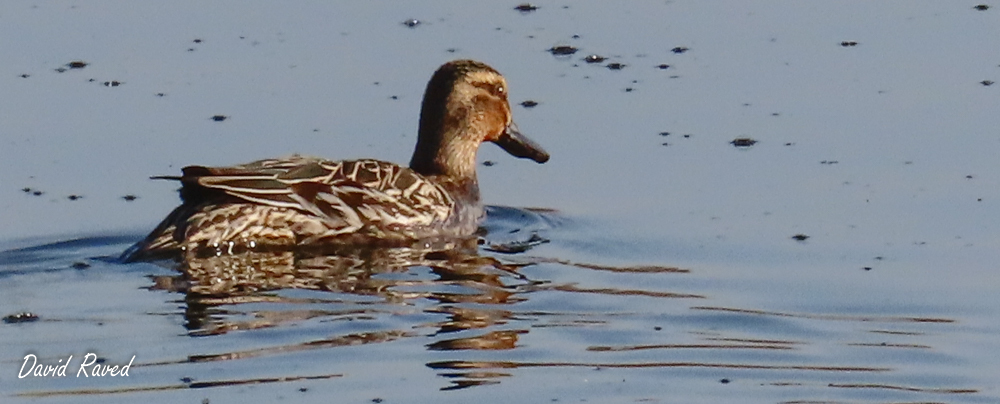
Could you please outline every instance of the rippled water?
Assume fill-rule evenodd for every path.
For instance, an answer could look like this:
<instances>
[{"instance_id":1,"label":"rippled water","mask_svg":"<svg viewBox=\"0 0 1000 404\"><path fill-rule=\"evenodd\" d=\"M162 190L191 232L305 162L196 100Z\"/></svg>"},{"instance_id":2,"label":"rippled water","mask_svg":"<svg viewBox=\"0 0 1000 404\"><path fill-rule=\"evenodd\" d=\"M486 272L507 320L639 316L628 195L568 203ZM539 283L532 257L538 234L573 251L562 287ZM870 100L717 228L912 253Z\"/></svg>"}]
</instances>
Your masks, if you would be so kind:
<instances>
[{"instance_id":1,"label":"rippled water","mask_svg":"<svg viewBox=\"0 0 1000 404\"><path fill-rule=\"evenodd\" d=\"M44 363L74 354L73 368L84 353L94 352L114 364L136 357L128 379L25 378L4 377L5 390L17 397L72 402L128 399L173 402L203 397L219 403L239 396L241 401L266 402L282 398L303 401L425 402L431 401L766 402L996 402L994 377L973 351L996 348L996 325L976 309L898 302L891 292L867 302L848 300L822 290L843 290L846 282L820 276L803 268L755 282L747 275L723 276L711 265L674 267L646 247L658 241L645 239L600 239L609 226L566 217L557 212L491 207L484 244L479 247L372 251L323 256L214 257L195 266L217 269L211 276L181 280L177 271L148 263L120 264L115 257L139 236L90 237L5 251L0 256L4 307L39 313L39 321L0 326L2 367L16 369L24 352L36 352ZM220 268L241 268L240 285L212 291L190 286L227 277ZM268 271L263 284L246 273ZM882 290L858 285L862 294Z\"/></svg>"}]
</instances>

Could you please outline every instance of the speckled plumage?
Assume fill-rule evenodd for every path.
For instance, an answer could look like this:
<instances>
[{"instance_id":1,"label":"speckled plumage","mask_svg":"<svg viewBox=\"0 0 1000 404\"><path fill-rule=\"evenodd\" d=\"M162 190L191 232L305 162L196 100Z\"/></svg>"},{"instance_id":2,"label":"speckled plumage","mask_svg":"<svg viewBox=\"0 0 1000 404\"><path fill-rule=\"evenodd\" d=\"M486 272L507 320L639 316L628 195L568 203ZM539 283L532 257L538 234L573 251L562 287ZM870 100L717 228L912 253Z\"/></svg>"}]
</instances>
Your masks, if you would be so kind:
<instances>
[{"instance_id":1,"label":"speckled plumage","mask_svg":"<svg viewBox=\"0 0 1000 404\"><path fill-rule=\"evenodd\" d=\"M477 147L484 141L495 142L513 155L545 163L549 157L540 147L518 133L513 127L504 78L492 68L479 62L461 60L442 65L429 82L422 106L418 141L409 167L371 159L336 161L301 156L264 160L231 167L185 166L182 177L158 177L180 180L182 204L167 216L154 231L125 254L125 260L157 259L174 255L182 251L285 248L323 244L400 245L426 238L469 236L475 231L485 212L480 201L475 169Z\"/></svg>"}]
</instances>

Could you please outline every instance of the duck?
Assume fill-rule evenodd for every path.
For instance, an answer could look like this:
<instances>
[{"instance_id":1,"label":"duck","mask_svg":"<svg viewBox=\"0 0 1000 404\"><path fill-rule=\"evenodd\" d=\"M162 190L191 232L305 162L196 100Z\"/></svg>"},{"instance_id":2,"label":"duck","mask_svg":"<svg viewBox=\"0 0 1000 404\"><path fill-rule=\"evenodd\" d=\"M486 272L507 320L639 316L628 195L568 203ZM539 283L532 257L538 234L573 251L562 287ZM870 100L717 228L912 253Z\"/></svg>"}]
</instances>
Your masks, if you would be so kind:
<instances>
[{"instance_id":1,"label":"duck","mask_svg":"<svg viewBox=\"0 0 1000 404\"><path fill-rule=\"evenodd\" d=\"M538 144L520 133L513 121L506 80L496 69L475 60L454 60L439 67L429 80L422 101L417 142L408 166L372 159L334 161L297 155L256 161L230 167L184 166L181 176L159 176L150 178L180 181L181 202L149 235L122 254L124 262L164 259L204 250L213 255L221 252L273 250L323 245L344 246L404 246L427 239L472 237L485 215L476 173L478 147L485 142L494 143L511 155L545 164L550 155Z\"/></svg>"}]
</instances>

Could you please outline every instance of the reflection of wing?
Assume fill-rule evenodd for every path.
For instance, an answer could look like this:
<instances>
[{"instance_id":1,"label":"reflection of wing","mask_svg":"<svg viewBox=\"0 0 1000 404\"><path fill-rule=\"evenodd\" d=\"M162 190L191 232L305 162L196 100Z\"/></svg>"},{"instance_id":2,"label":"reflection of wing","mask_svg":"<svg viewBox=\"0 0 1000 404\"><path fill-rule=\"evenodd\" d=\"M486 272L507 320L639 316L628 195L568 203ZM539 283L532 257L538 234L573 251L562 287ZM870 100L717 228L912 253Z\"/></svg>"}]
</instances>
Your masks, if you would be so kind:
<instances>
[{"instance_id":1,"label":"reflection of wing","mask_svg":"<svg viewBox=\"0 0 1000 404\"><path fill-rule=\"evenodd\" d=\"M196 204L200 201L188 200L206 194L204 190L215 190L249 203L297 210L339 228L331 230L353 231L368 225L386 228L432 225L446 220L455 204L447 192L408 168L375 160L340 161L336 162L294 156L290 158L277 160L263 160L235 167L212 168L197 166L185 167L183 178L185 202Z\"/></svg>"}]
</instances>

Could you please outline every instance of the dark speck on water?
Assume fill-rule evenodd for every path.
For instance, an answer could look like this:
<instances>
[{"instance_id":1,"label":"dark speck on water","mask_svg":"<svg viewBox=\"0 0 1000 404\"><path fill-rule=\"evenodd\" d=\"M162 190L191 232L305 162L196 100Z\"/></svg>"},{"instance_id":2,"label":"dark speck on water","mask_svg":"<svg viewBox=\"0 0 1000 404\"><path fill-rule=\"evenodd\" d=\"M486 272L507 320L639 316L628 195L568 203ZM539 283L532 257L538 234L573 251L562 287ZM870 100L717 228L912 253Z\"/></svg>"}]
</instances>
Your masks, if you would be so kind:
<instances>
[{"instance_id":1,"label":"dark speck on water","mask_svg":"<svg viewBox=\"0 0 1000 404\"><path fill-rule=\"evenodd\" d=\"M791 237L795 240L798 241L803 241L807 240L810 236L803 234L797 234Z\"/></svg>"},{"instance_id":2,"label":"dark speck on water","mask_svg":"<svg viewBox=\"0 0 1000 404\"><path fill-rule=\"evenodd\" d=\"M27 187L20 189L25 193L29 193L33 190L31 188Z\"/></svg>"},{"instance_id":3,"label":"dark speck on water","mask_svg":"<svg viewBox=\"0 0 1000 404\"><path fill-rule=\"evenodd\" d=\"M122 196L122 199L129 202L130 202L135 200L139 198L135 195L130 194Z\"/></svg>"},{"instance_id":4,"label":"dark speck on water","mask_svg":"<svg viewBox=\"0 0 1000 404\"><path fill-rule=\"evenodd\" d=\"M841 41L841 46L846 47L853 47L858 45L858 42L854 41L843 41L842 43Z\"/></svg>"},{"instance_id":5,"label":"dark speck on water","mask_svg":"<svg viewBox=\"0 0 1000 404\"><path fill-rule=\"evenodd\" d=\"M28 312L23 312L5 316L3 319L4 323L10 324L32 322L40 320L36 314Z\"/></svg>"},{"instance_id":6,"label":"dark speck on water","mask_svg":"<svg viewBox=\"0 0 1000 404\"><path fill-rule=\"evenodd\" d=\"M513 8L514 9L523 13L529 13L538 9L539 7L531 4L529 3L523 3Z\"/></svg>"},{"instance_id":7,"label":"dark speck on water","mask_svg":"<svg viewBox=\"0 0 1000 404\"><path fill-rule=\"evenodd\" d=\"M404 25L410 28L414 28L421 24L421 21L420 21L416 19L408 19L401 23Z\"/></svg>"},{"instance_id":8,"label":"dark speck on water","mask_svg":"<svg viewBox=\"0 0 1000 404\"><path fill-rule=\"evenodd\" d=\"M163 97L167 94L161 92L156 94L157 97Z\"/></svg>"},{"instance_id":9,"label":"dark speck on water","mask_svg":"<svg viewBox=\"0 0 1000 404\"><path fill-rule=\"evenodd\" d=\"M670 135L670 132L660 132L659 134L660 136L664 136L665 137Z\"/></svg>"},{"instance_id":10,"label":"dark speck on water","mask_svg":"<svg viewBox=\"0 0 1000 404\"><path fill-rule=\"evenodd\" d=\"M681 54L686 52L690 49L686 47L676 47L670 50L670 51L676 54Z\"/></svg>"},{"instance_id":11,"label":"dark speck on water","mask_svg":"<svg viewBox=\"0 0 1000 404\"><path fill-rule=\"evenodd\" d=\"M531 100L528 100L521 102L520 105L525 108L532 108L538 105L538 102Z\"/></svg>"},{"instance_id":12,"label":"dark speck on water","mask_svg":"<svg viewBox=\"0 0 1000 404\"><path fill-rule=\"evenodd\" d=\"M548 51L554 55L560 56L571 55L577 52L578 48L572 46L564 45L560 45L558 46L554 46L548 50Z\"/></svg>"},{"instance_id":13,"label":"dark speck on water","mask_svg":"<svg viewBox=\"0 0 1000 404\"><path fill-rule=\"evenodd\" d=\"M212 120L216 122L221 122L227 119L228 117L224 115L215 115L211 117Z\"/></svg>"},{"instance_id":14,"label":"dark speck on water","mask_svg":"<svg viewBox=\"0 0 1000 404\"><path fill-rule=\"evenodd\" d=\"M72 194L68 196L67 195L67 199L72 200L70 201L75 201L83 198L83 196L81 195Z\"/></svg>"},{"instance_id":15,"label":"dark speck on water","mask_svg":"<svg viewBox=\"0 0 1000 404\"><path fill-rule=\"evenodd\" d=\"M725 384L731 383L730 382L730 380L725 378L724 378L720 380L720 383Z\"/></svg>"},{"instance_id":16,"label":"dark speck on water","mask_svg":"<svg viewBox=\"0 0 1000 404\"><path fill-rule=\"evenodd\" d=\"M616 63L609 63L606 67L611 70L619 70L623 69L626 65L625 64L614 62Z\"/></svg>"},{"instance_id":17,"label":"dark speck on water","mask_svg":"<svg viewBox=\"0 0 1000 404\"><path fill-rule=\"evenodd\" d=\"M79 261L72 263L71 267L74 269L80 270L85 269L91 267L91 265L85 262Z\"/></svg>"},{"instance_id":18,"label":"dark speck on water","mask_svg":"<svg viewBox=\"0 0 1000 404\"><path fill-rule=\"evenodd\" d=\"M979 83L983 85L984 86L989 86L995 83L993 82L995 81L988 80L984 80Z\"/></svg>"},{"instance_id":19,"label":"dark speck on water","mask_svg":"<svg viewBox=\"0 0 1000 404\"><path fill-rule=\"evenodd\" d=\"M742 147L742 148L754 146L758 141L751 138L737 138L730 142L730 143L736 147Z\"/></svg>"},{"instance_id":20,"label":"dark speck on water","mask_svg":"<svg viewBox=\"0 0 1000 404\"><path fill-rule=\"evenodd\" d=\"M656 66L659 69L664 70L669 68L671 66L667 64L661 64Z\"/></svg>"},{"instance_id":21,"label":"dark speck on water","mask_svg":"<svg viewBox=\"0 0 1000 404\"><path fill-rule=\"evenodd\" d=\"M27 78L31 76L28 74L21 74L20 77L23 78Z\"/></svg>"},{"instance_id":22,"label":"dark speck on water","mask_svg":"<svg viewBox=\"0 0 1000 404\"><path fill-rule=\"evenodd\" d=\"M44 194L44 192L43 191L35 190L32 193L32 195L36 196L40 196Z\"/></svg>"},{"instance_id":23,"label":"dark speck on water","mask_svg":"<svg viewBox=\"0 0 1000 404\"><path fill-rule=\"evenodd\" d=\"M383 399L379 398L373 398L371 401L376 404L384 402L383 401Z\"/></svg>"},{"instance_id":24,"label":"dark speck on water","mask_svg":"<svg viewBox=\"0 0 1000 404\"><path fill-rule=\"evenodd\" d=\"M196 43L201 43L202 41L202 39L194 39L193 42Z\"/></svg>"},{"instance_id":25,"label":"dark speck on water","mask_svg":"<svg viewBox=\"0 0 1000 404\"><path fill-rule=\"evenodd\" d=\"M606 57L595 54L590 54L592 55L589 55L583 59L586 63L598 63L602 62L607 59Z\"/></svg>"},{"instance_id":26,"label":"dark speck on water","mask_svg":"<svg viewBox=\"0 0 1000 404\"><path fill-rule=\"evenodd\" d=\"M487 160L482 163L482 164L487 167L491 167L495 165L496 164L495 162L490 160Z\"/></svg>"},{"instance_id":27,"label":"dark speck on water","mask_svg":"<svg viewBox=\"0 0 1000 404\"><path fill-rule=\"evenodd\" d=\"M991 7L988 5L984 4L980 4L973 7L973 8L980 11L985 11L989 9Z\"/></svg>"},{"instance_id":28,"label":"dark speck on water","mask_svg":"<svg viewBox=\"0 0 1000 404\"><path fill-rule=\"evenodd\" d=\"M88 65L88 63L83 61L74 61L67 63L66 66L71 69L82 69Z\"/></svg>"},{"instance_id":29,"label":"dark speck on water","mask_svg":"<svg viewBox=\"0 0 1000 404\"><path fill-rule=\"evenodd\" d=\"M119 86L124 83L117 81L107 81L103 83L103 84L108 87L115 87Z\"/></svg>"}]
</instances>

